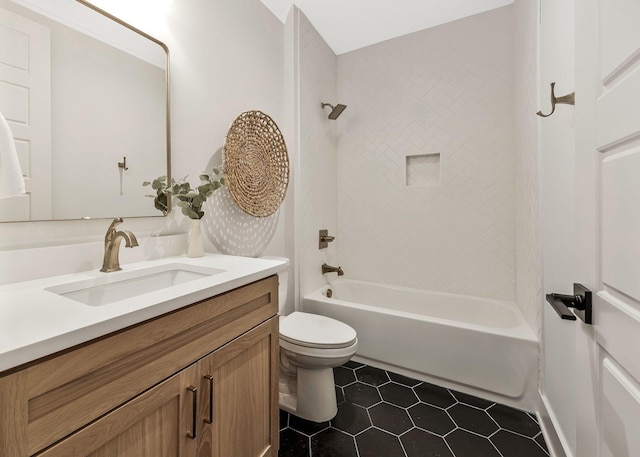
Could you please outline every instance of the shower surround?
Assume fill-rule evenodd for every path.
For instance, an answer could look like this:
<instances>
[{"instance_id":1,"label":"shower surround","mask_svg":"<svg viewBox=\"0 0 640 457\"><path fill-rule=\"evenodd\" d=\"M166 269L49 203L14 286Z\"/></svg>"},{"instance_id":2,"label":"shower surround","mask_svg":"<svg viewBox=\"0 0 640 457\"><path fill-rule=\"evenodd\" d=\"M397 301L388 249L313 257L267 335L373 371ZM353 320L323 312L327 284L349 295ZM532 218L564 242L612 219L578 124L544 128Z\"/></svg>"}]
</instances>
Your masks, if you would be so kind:
<instances>
[{"instance_id":1,"label":"shower surround","mask_svg":"<svg viewBox=\"0 0 640 457\"><path fill-rule=\"evenodd\" d=\"M351 107L336 121L339 129L337 178L338 186L338 223L337 240L340 263L350 278L417 288L509 300L515 298L514 193L513 89L514 85L513 7L505 7L338 56L337 83L339 100ZM439 180L425 175L426 185L406 186L405 166L409 173L439 173ZM417 154L440 154L425 158L424 167L413 170L405 157Z\"/></svg>"},{"instance_id":2,"label":"shower surround","mask_svg":"<svg viewBox=\"0 0 640 457\"><path fill-rule=\"evenodd\" d=\"M300 204L299 208L300 296L304 296L325 285L319 267L323 263L342 266L348 278L422 289L516 301L530 327L537 333L540 307L540 273L536 117L537 75L535 71L537 14L531 1L518 0L512 5L336 56L304 15L298 10L300 104ZM345 103L348 107L336 121L329 121L319 104L326 101ZM337 238L327 249L317 250L317 235L322 227Z\"/></svg>"}]
</instances>

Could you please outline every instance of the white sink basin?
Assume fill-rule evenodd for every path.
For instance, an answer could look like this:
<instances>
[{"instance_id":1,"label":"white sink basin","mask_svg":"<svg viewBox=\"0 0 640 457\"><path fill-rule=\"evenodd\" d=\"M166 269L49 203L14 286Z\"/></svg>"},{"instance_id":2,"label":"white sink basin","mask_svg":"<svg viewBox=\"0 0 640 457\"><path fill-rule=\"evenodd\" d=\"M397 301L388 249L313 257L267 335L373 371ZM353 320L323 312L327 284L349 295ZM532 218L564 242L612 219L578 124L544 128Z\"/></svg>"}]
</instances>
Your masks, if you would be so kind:
<instances>
[{"instance_id":1,"label":"white sink basin","mask_svg":"<svg viewBox=\"0 0 640 457\"><path fill-rule=\"evenodd\" d=\"M180 284L205 278L225 272L220 269L182 264L168 264L146 269L105 274L103 277L88 279L46 288L45 290L90 306L102 306L122 300L133 298L140 295Z\"/></svg>"}]
</instances>

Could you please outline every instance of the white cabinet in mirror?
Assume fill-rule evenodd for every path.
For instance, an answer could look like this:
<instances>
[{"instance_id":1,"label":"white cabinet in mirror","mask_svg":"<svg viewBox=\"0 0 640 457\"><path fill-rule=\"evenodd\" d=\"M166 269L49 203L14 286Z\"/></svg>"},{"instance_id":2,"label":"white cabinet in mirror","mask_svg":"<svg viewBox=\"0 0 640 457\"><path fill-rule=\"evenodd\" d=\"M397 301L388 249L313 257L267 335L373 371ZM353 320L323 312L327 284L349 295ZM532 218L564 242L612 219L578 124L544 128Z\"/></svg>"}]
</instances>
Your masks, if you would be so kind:
<instances>
[{"instance_id":1,"label":"white cabinet in mirror","mask_svg":"<svg viewBox=\"0 0 640 457\"><path fill-rule=\"evenodd\" d=\"M169 159L168 66L168 50L164 44L111 16L107 16L75 0L0 0L0 110L7 120L13 135L27 191L25 195L0 200L0 222L125 217L160 216L141 184L151 176L167 175ZM126 156L126 167L119 166Z\"/></svg>"}]
</instances>

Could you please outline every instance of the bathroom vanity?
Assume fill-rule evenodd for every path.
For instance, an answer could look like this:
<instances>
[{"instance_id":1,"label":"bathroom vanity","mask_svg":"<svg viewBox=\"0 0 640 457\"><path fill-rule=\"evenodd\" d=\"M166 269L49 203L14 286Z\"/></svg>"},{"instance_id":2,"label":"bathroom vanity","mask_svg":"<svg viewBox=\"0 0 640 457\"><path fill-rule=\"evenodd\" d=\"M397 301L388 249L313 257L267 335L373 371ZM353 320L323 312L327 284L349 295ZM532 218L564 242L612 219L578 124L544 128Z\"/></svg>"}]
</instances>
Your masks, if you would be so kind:
<instances>
[{"instance_id":1,"label":"bathroom vanity","mask_svg":"<svg viewBox=\"0 0 640 457\"><path fill-rule=\"evenodd\" d=\"M93 334L90 340L10 368L0 370L0 453L3 457L106 456L130 457L183 456L278 456L278 282L276 272L284 267L273 262L214 255L209 261L220 265L227 261L231 262L219 275L164 289L164 304L149 305L124 314L121 323L149 313L158 315L100 336L99 323L44 337L43 342L70 341L77 334ZM31 346L17 347L4 353L18 358L39 352L44 345L34 341ZM20 295L20 287L3 286L0 290L1 308L8 297ZM230 264L250 265L252 261L259 266L234 274ZM143 302L157 300L158 291L136 297ZM43 295L54 307L57 299L70 300L48 292ZM114 308L132 308L126 299L112 304ZM85 311L90 314L111 305L104 305ZM32 282L46 287L46 279Z\"/></svg>"}]
</instances>

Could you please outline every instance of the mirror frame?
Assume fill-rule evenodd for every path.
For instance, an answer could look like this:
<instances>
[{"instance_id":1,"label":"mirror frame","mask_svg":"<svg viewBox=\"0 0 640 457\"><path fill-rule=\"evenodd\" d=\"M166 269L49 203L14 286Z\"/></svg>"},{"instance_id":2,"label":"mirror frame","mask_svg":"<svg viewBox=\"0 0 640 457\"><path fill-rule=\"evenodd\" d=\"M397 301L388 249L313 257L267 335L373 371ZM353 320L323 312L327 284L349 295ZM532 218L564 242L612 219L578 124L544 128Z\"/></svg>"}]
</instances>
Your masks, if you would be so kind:
<instances>
[{"instance_id":1,"label":"mirror frame","mask_svg":"<svg viewBox=\"0 0 640 457\"><path fill-rule=\"evenodd\" d=\"M161 41L108 12L100 8L86 0L74 0L79 4L84 6L98 13L141 36L157 44L165 51L166 57L165 82L166 110L165 114L166 142L166 154L167 180L171 183L171 131L170 108L170 54L168 46ZM70 218L29 220L0 222L1 223L22 223L45 222L50 222L92 220L110 220L120 215L115 214L114 215L101 217L86 217ZM167 212L156 216L147 215L139 216L128 216L128 218L166 217L172 210L172 204L171 199L168 199Z\"/></svg>"}]
</instances>

